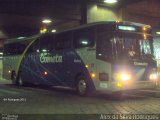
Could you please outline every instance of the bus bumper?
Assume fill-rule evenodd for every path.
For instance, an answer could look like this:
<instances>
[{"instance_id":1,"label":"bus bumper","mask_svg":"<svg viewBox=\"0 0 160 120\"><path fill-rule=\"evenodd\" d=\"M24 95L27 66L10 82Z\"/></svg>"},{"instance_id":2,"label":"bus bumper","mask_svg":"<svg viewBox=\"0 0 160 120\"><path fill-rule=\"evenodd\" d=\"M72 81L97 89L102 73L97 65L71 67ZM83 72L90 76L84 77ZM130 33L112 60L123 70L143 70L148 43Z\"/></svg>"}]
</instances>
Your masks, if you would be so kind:
<instances>
[{"instance_id":1,"label":"bus bumper","mask_svg":"<svg viewBox=\"0 0 160 120\"><path fill-rule=\"evenodd\" d=\"M155 83L157 82L147 81L136 81L134 82L133 82L129 84L121 83L123 84L118 84L118 82L109 82L111 83L103 82L99 82L98 87L96 87L96 91L102 91L107 93L114 92L122 91L135 90L155 89L155 88L159 85Z\"/></svg>"},{"instance_id":2,"label":"bus bumper","mask_svg":"<svg viewBox=\"0 0 160 120\"><path fill-rule=\"evenodd\" d=\"M135 82L130 83L132 84L127 84L123 83L119 84L117 82L110 84L110 90L114 92L115 91L122 91L127 90L125 91L130 90L136 90L151 89L155 89L157 85L156 82L148 81L137 81Z\"/></svg>"}]
</instances>

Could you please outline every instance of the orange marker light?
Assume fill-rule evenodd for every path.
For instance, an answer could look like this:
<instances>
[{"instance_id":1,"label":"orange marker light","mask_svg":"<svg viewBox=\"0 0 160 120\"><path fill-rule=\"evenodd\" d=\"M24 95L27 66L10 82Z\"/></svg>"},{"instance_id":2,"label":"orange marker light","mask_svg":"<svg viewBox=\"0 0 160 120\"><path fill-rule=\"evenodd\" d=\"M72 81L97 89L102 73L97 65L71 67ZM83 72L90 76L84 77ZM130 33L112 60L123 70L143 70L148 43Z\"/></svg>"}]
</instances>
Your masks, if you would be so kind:
<instances>
[{"instance_id":1,"label":"orange marker light","mask_svg":"<svg viewBox=\"0 0 160 120\"><path fill-rule=\"evenodd\" d=\"M96 77L96 74L95 73L91 73L91 77L94 78Z\"/></svg>"},{"instance_id":2,"label":"orange marker light","mask_svg":"<svg viewBox=\"0 0 160 120\"><path fill-rule=\"evenodd\" d=\"M145 27L142 28L144 32L145 31L148 29Z\"/></svg>"},{"instance_id":3,"label":"orange marker light","mask_svg":"<svg viewBox=\"0 0 160 120\"><path fill-rule=\"evenodd\" d=\"M48 75L48 72L44 71L44 74L45 76Z\"/></svg>"},{"instance_id":4,"label":"orange marker light","mask_svg":"<svg viewBox=\"0 0 160 120\"><path fill-rule=\"evenodd\" d=\"M84 66L87 68L90 66L87 64Z\"/></svg>"}]
</instances>

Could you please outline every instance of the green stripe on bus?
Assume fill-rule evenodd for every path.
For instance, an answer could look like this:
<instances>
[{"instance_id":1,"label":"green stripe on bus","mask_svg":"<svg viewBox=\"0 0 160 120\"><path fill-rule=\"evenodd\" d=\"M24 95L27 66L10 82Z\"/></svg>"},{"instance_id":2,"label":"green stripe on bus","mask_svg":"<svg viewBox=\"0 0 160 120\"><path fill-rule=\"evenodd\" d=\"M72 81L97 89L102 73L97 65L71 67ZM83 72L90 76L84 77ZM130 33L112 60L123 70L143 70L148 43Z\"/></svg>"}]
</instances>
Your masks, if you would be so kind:
<instances>
[{"instance_id":1,"label":"green stripe on bus","mask_svg":"<svg viewBox=\"0 0 160 120\"><path fill-rule=\"evenodd\" d=\"M18 74L19 68L22 60L28 49L36 40L35 38L34 40L30 42L28 46L26 47L24 51L20 57L20 59L19 59L17 64L16 67L16 74Z\"/></svg>"}]
</instances>

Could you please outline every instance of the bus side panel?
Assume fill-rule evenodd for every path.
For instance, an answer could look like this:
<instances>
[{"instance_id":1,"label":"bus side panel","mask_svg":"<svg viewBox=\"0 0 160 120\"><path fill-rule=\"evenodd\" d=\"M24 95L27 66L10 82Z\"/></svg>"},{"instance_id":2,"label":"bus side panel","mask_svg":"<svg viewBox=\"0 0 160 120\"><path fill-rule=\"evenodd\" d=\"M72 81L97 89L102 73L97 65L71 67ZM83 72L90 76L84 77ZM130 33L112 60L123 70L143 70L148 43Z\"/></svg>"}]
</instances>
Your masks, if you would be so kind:
<instances>
[{"instance_id":1,"label":"bus side panel","mask_svg":"<svg viewBox=\"0 0 160 120\"><path fill-rule=\"evenodd\" d=\"M61 63L46 63L47 55L44 55L48 53L34 53L32 54L26 54L26 55L22 62L21 66L22 72L22 74L24 78L24 80L34 84L52 85L59 86L63 86L65 85L63 81L63 80L60 79L58 75L58 69L63 69L59 67ZM51 56L56 56L52 54L51 54Z\"/></svg>"},{"instance_id":2,"label":"bus side panel","mask_svg":"<svg viewBox=\"0 0 160 120\"><path fill-rule=\"evenodd\" d=\"M58 86L75 87L76 78L79 73L84 74L87 78L89 82L90 86L91 90L95 89L92 80L88 71L90 70L86 69L85 64L88 63L91 68L91 64L94 69L94 63L89 63L89 61L86 62L86 60L74 50L64 50L66 51L61 51L57 52L53 51L49 53L42 53L26 54L21 64L22 75L24 80L31 83L38 84L45 84L49 85ZM56 61L48 60L46 59L53 58L56 56L62 57L62 61ZM44 72L47 72L47 75L44 75ZM89 54L88 57L91 57Z\"/></svg>"}]
</instances>

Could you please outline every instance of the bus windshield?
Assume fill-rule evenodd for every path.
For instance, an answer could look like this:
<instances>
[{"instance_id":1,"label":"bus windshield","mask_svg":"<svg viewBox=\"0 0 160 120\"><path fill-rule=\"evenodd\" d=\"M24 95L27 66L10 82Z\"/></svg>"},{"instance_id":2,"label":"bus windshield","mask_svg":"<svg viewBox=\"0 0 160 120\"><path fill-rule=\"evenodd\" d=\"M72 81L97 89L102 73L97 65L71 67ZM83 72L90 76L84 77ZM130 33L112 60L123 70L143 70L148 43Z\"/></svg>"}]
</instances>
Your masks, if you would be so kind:
<instances>
[{"instance_id":1,"label":"bus windshield","mask_svg":"<svg viewBox=\"0 0 160 120\"><path fill-rule=\"evenodd\" d=\"M145 59L150 58L152 57L151 53L152 55L151 47L152 47L151 45L152 41L151 36L144 34L129 33L125 33L126 32L122 33L118 33L118 36L116 38L116 43L115 41L117 57L119 58L123 58L128 57L131 59L143 59L141 58Z\"/></svg>"}]
</instances>

